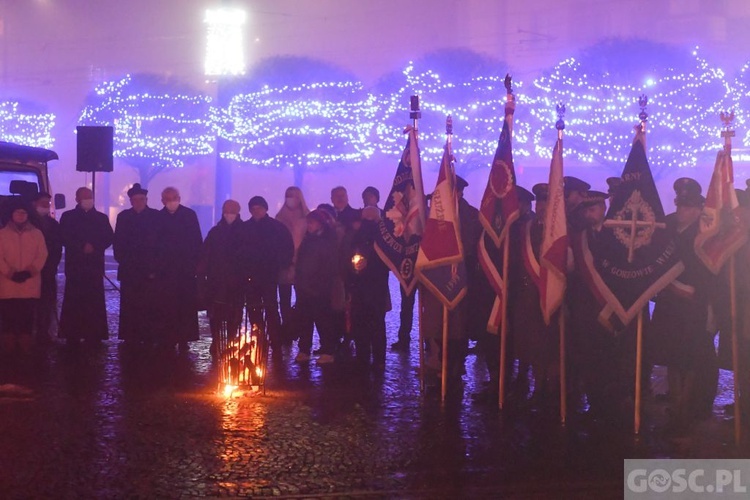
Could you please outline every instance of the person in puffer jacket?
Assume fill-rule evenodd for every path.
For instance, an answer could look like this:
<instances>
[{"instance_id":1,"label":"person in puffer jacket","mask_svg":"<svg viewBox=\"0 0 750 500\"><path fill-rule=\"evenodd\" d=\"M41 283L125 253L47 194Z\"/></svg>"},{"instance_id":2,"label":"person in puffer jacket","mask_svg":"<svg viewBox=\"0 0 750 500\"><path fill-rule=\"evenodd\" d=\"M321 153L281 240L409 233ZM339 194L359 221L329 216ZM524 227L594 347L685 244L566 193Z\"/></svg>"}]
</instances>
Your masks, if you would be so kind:
<instances>
[{"instance_id":1,"label":"person in puffer jacket","mask_svg":"<svg viewBox=\"0 0 750 500\"><path fill-rule=\"evenodd\" d=\"M29 222L30 208L19 198L9 201L10 222L0 230L0 346L5 353L14 350L17 342L22 352L27 353L32 349L35 311L41 292L41 271L47 259L48 253L42 232Z\"/></svg>"}]
</instances>

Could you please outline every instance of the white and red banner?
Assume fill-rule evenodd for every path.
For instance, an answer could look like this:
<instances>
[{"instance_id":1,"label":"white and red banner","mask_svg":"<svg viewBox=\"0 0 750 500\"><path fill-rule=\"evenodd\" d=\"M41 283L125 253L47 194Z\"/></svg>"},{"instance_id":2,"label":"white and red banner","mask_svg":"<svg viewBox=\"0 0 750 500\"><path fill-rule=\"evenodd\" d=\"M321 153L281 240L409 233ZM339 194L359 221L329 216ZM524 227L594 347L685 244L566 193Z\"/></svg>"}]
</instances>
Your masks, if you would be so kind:
<instances>
[{"instance_id":1,"label":"white and red banner","mask_svg":"<svg viewBox=\"0 0 750 500\"><path fill-rule=\"evenodd\" d=\"M416 263L416 270L419 280L451 311L463 298L466 293L467 276L461 239L460 222L458 211L458 202L455 185L455 175L453 171L451 153L446 144L435 189L432 194L430 209L422 238Z\"/></svg>"},{"instance_id":2,"label":"white and red banner","mask_svg":"<svg viewBox=\"0 0 750 500\"><path fill-rule=\"evenodd\" d=\"M700 221L700 230L695 240L694 246L696 253L706 267L717 275L725 263L748 239L748 229L740 222L739 213L739 205L734 186L733 164L729 147L728 146L717 153L717 158Z\"/></svg>"},{"instance_id":3,"label":"white and red banner","mask_svg":"<svg viewBox=\"0 0 750 500\"><path fill-rule=\"evenodd\" d=\"M558 139L554 149L550 169L548 198L544 221L544 229L540 254L540 274L539 287L541 308L546 324L550 324L552 317L563 303L566 286L566 278L569 243L568 239L564 192L563 173L562 139Z\"/></svg>"}]
</instances>

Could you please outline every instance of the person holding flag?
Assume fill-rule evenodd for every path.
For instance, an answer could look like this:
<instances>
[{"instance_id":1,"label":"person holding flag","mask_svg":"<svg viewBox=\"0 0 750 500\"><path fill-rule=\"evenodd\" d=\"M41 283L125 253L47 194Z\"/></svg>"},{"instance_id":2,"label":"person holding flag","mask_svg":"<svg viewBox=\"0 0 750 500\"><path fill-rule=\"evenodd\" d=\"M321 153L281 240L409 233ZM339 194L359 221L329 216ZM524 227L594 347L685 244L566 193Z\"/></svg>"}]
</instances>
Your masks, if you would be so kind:
<instances>
[{"instance_id":1,"label":"person holding flag","mask_svg":"<svg viewBox=\"0 0 750 500\"><path fill-rule=\"evenodd\" d=\"M579 284L584 284L572 294L571 318L578 322L573 331L578 349L587 349L593 358L579 360L588 374L589 390L600 395L599 408L615 418L623 415L619 403L629 404L630 384L618 374L613 377L612 370L618 369L625 375L635 374L635 432L639 433L641 388L643 384L642 338L650 299L675 280L683 271L677 246L671 234L663 230L665 216L647 159L645 146L646 96L642 96L638 103L642 109L633 144L621 176L622 182L604 220L605 193L589 192L591 206L583 214L590 224L588 229L574 236L572 241ZM590 364L602 361L590 347L602 348L613 358L601 366L609 375L612 389L602 391L606 375L593 368ZM594 328L597 321L605 330Z\"/></svg>"},{"instance_id":2,"label":"person holding flag","mask_svg":"<svg viewBox=\"0 0 750 500\"><path fill-rule=\"evenodd\" d=\"M455 380L462 375L465 346L466 304L465 299L467 281L456 188L456 184L451 147L452 123L448 116L448 136L435 189L432 194L430 209L416 263L417 276L428 292L424 298L423 330L430 346L442 354L442 394L444 399L448 380ZM431 352L433 359L437 359L436 352ZM442 346L441 350L436 349L438 345Z\"/></svg>"},{"instance_id":3,"label":"person holding flag","mask_svg":"<svg viewBox=\"0 0 750 500\"><path fill-rule=\"evenodd\" d=\"M502 129L486 187L481 203L479 217L484 230L480 239L478 255L480 264L496 295L486 330L494 335L485 335L480 344L486 360L492 385L495 374L499 374L498 387L498 403L502 407L505 389L505 373L511 365L505 362L505 355L508 329L507 312L507 272L509 261L509 244L508 233L510 226L519 216L519 206L512 152L512 128L515 109L515 97L512 91L510 74L505 79L507 98Z\"/></svg>"},{"instance_id":4,"label":"person holding flag","mask_svg":"<svg viewBox=\"0 0 750 500\"><path fill-rule=\"evenodd\" d=\"M720 117L726 129L721 134L725 139L725 145L718 153L705 204L700 219L699 231L694 242L695 253L714 275L724 272L726 277L725 286L720 288L720 294L728 295L729 311L721 311L721 303L715 301L723 319L721 326L723 340L726 340L726 333L731 333L732 368L734 372L735 409L735 440L738 445L741 439L741 417L740 408L744 403L739 399L745 390L741 385L741 374L743 362L739 361L742 348L739 335L740 313L737 300L746 284L747 273L743 276L738 273L736 254L749 240L746 212L740 207L734 186L733 164L731 154L731 138L736 134L730 128L735 113L721 113ZM741 261L739 269L743 268L745 263ZM745 278L745 281L736 279L741 276Z\"/></svg>"},{"instance_id":5,"label":"person holding flag","mask_svg":"<svg viewBox=\"0 0 750 500\"><path fill-rule=\"evenodd\" d=\"M681 261L685 267L683 273L656 297L651 326L653 360L668 367L669 396L671 408L669 431L680 434L686 431L692 421L710 415L718 378L718 370L713 343L714 334L707 331L709 300L713 286L711 274L698 258L694 249L694 242L699 230L699 221L705 199L701 194L701 187L694 179L680 178L674 183L676 212L667 216L666 230L676 241ZM702 387L713 387L713 390L698 390ZM708 393L708 397L702 397L702 393Z\"/></svg>"}]
</instances>

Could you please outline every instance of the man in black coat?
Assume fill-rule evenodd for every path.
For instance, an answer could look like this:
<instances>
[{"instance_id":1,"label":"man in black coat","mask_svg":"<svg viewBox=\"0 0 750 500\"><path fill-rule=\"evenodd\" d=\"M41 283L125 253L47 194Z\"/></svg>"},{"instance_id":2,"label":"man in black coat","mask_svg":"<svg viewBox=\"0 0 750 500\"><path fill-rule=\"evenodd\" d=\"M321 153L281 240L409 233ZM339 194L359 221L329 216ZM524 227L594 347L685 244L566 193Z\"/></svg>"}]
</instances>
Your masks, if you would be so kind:
<instances>
[{"instance_id":1,"label":"man in black coat","mask_svg":"<svg viewBox=\"0 0 750 500\"><path fill-rule=\"evenodd\" d=\"M167 346L179 345L180 350L187 350L189 341L199 340L197 308L197 291L196 272L202 241L202 237L197 216L194 211L180 204L180 193L175 187L166 187L161 194L164 207L160 212L160 240L159 281L161 288L161 301L162 326L160 330L161 342Z\"/></svg>"},{"instance_id":2,"label":"man in black coat","mask_svg":"<svg viewBox=\"0 0 750 500\"><path fill-rule=\"evenodd\" d=\"M198 269L198 280L205 280L205 297L213 341L210 350L212 355L221 354L217 352L221 332L222 324L226 323L228 339L234 337L239 330L244 302L244 283L242 266L240 261L245 228L240 217L240 203L231 199L224 202L222 208L222 218L209 232L202 246Z\"/></svg>"},{"instance_id":3,"label":"man in black coat","mask_svg":"<svg viewBox=\"0 0 750 500\"><path fill-rule=\"evenodd\" d=\"M37 340L44 342L50 339L50 328L53 321L57 324L57 271L62 255L62 236L59 223L50 214L51 197L49 193L40 192L32 200L38 216L30 219L43 233L48 253L48 257L41 271L42 285L37 326Z\"/></svg>"},{"instance_id":4,"label":"man in black coat","mask_svg":"<svg viewBox=\"0 0 750 500\"><path fill-rule=\"evenodd\" d=\"M268 204L262 196L254 196L248 203L251 218L244 223L245 231L245 238L242 257L248 280L247 287L247 303L251 321L255 324L259 324L265 315L266 329L272 348L279 346L280 320L278 305L278 278L280 270L291 264L294 254L294 244L290 233L286 226L268 215ZM280 353L279 349L274 349L274 354Z\"/></svg>"},{"instance_id":5,"label":"man in black coat","mask_svg":"<svg viewBox=\"0 0 750 500\"><path fill-rule=\"evenodd\" d=\"M104 252L112 244L113 232L107 216L94 208L93 191L82 186L76 192L76 207L61 216L60 226L65 252L65 269L66 283L58 335L71 343L75 343L82 339L92 343L108 339L108 329L103 280L104 270Z\"/></svg>"},{"instance_id":6,"label":"man in black coat","mask_svg":"<svg viewBox=\"0 0 750 500\"><path fill-rule=\"evenodd\" d=\"M158 288L156 278L160 263L158 257L160 234L159 226L160 215L158 210L148 207L147 190L142 188L137 182L127 192L132 208L122 211L117 217L113 244L114 256L119 264L118 277L121 287L119 338L127 342L155 341L160 313L158 306L160 292Z\"/></svg>"}]
</instances>

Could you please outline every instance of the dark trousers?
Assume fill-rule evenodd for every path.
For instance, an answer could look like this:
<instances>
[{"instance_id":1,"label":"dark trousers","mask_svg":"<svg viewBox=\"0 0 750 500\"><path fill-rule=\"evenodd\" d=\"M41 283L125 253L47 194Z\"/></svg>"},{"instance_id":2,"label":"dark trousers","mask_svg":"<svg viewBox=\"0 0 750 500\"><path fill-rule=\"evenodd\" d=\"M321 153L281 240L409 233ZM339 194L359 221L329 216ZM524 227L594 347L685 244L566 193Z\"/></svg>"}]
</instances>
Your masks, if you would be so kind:
<instances>
[{"instance_id":1,"label":"dark trousers","mask_svg":"<svg viewBox=\"0 0 750 500\"><path fill-rule=\"evenodd\" d=\"M399 287L401 297L400 326L398 332L398 340L409 344L411 337L411 331L413 327L413 313L416 295L416 286L411 294L406 294L403 287Z\"/></svg>"},{"instance_id":2,"label":"dark trousers","mask_svg":"<svg viewBox=\"0 0 750 500\"><path fill-rule=\"evenodd\" d=\"M299 348L300 352L308 354L312 351L313 327L317 328L320 341L321 354L334 354L337 342L333 322L333 314L330 303L330 298L326 297L322 298L310 296L306 296L298 293L296 305L300 329Z\"/></svg>"},{"instance_id":3,"label":"dark trousers","mask_svg":"<svg viewBox=\"0 0 750 500\"><path fill-rule=\"evenodd\" d=\"M265 320L266 329L270 342L273 347L279 339L280 327L280 320L278 304L277 287L277 283L265 283L251 282L248 287L247 292L247 306L251 323L256 324L261 324Z\"/></svg>"},{"instance_id":4,"label":"dark trousers","mask_svg":"<svg viewBox=\"0 0 750 500\"><path fill-rule=\"evenodd\" d=\"M385 314L383 311L375 311L359 305L353 305L351 313L352 315L352 332L355 343L357 360L365 364L369 364L372 356L373 365L385 365L386 337Z\"/></svg>"},{"instance_id":5,"label":"dark trousers","mask_svg":"<svg viewBox=\"0 0 750 500\"><path fill-rule=\"evenodd\" d=\"M53 323L58 324L57 309L57 293L56 270L49 271L42 269L42 284L41 295L38 303L37 316L37 331L36 333L37 339L44 342L50 340L50 329Z\"/></svg>"},{"instance_id":6,"label":"dark trousers","mask_svg":"<svg viewBox=\"0 0 750 500\"><path fill-rule=\"evenodd\" d=\"M278 284L279 305L281 317L281 322L285 324L291 321L292 311L292 284Z\"/></svg>"},{"instance_id":7,"label":"dark trousers","mask_svg":"<svg viewBox=\"0 0 750 500\"><path fill-rule=\"evenodd\" d=\"M31 336L33 331L35 315L38 299L28 298L19 298L15 299L0 299L0 323L2 327L0 331L3 335L26 335Z\"/></svg>"}]
</instances>

